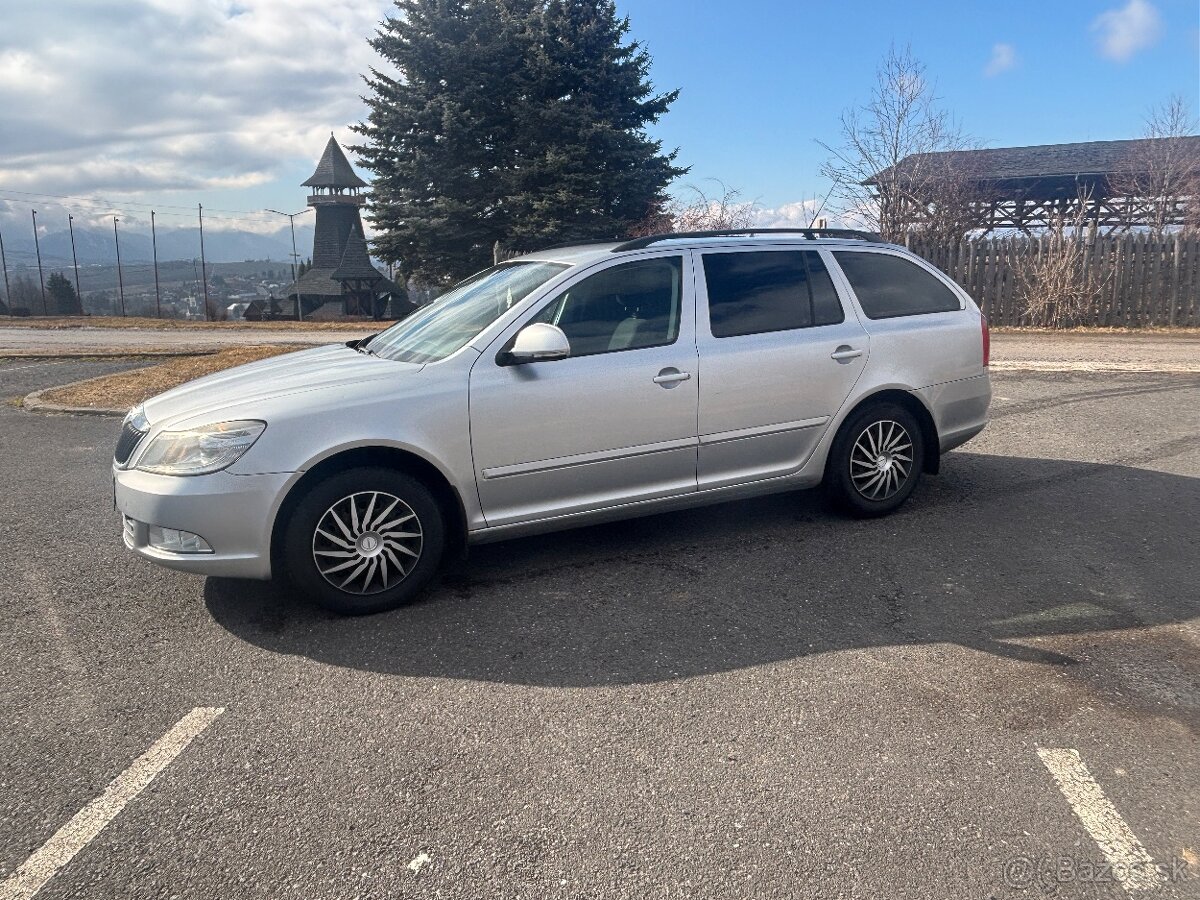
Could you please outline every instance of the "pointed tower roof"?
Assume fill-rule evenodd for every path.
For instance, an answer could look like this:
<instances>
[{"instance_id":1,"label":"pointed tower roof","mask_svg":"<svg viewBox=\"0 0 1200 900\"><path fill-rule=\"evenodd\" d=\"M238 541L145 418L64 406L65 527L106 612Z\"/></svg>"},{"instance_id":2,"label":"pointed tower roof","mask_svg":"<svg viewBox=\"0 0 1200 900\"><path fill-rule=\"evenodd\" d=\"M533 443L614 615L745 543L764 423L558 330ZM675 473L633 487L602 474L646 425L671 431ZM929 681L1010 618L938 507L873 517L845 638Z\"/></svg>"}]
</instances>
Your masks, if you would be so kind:
<instances>
[{"instance_id":1,"label":"pointed tower roof","mask_svg":"<svg viewBox=\"0 0 1200 900\"><path fill-rule=\"evenodd\" d=\"M331 273L330 277L337 281L357 279L366 280L384 280L384 276L373 266L370 260L367 245L362 230L356 227L351 232L347 240L345 249L339 266Z\"/></svg>"},{"instance_id":2,"label":"pointed tower roof","mask_svg":"<svg viewBox=\"0 0 1200 900\"><path fill-rule=\"evenodd\" d=\"M344 152L331 133L321 158L312 176L301 184L312 187L332 187L353 188L366 187L367 183L356 174Z\"/></svg>"}]
</instances>

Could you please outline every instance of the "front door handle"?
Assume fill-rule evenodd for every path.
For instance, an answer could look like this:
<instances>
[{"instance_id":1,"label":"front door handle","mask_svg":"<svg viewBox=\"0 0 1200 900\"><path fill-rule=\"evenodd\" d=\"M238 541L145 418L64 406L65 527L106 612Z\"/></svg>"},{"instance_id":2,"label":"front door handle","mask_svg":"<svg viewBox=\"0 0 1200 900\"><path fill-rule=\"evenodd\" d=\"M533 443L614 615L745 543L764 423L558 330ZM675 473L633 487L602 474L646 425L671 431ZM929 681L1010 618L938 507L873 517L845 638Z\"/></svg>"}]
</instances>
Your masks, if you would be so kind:
<instances>
[{"instance_id":1,"label":"front door handle","mask_svg":"<svg viewBox=\"0 0 1200 900\"><path fill-rule=\"evenodd\" d=\"M831 355L831 359L839 361L853 359L862 355L863 351L860 349L853 348L848 345L840 345Z\"/></svg>"},{"instance_id":2,"label":"front door handle","mask_svg":"<svg viewBox=\"0 0 1200 900\"><path fill-rule=\"evenodd\" d=\"M672 367L668 367L663 369L652 379L654 383L670 388L680 382L691 379L691 373L680 371Z\"/></svg>"}]
</instances>

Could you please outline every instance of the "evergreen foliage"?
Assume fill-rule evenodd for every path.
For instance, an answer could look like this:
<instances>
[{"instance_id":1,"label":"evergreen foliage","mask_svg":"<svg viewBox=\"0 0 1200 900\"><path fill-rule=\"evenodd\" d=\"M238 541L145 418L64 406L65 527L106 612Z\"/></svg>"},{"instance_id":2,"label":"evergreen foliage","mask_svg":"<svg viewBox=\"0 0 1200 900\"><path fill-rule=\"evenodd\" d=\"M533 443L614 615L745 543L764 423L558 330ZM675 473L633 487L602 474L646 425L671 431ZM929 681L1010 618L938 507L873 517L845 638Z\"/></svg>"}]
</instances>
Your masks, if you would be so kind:
<instances>
[{"instance_id":1,"label":"evergreen foliage","mask_svg":"<svg viewBox=\"0 0 1200 900\"><path fill-rule=\"evenodd\" d=\"M651 58L637 41L628 41L629 22L618 17L612 0L397 0L398 15L385 21L371 44L400 75L395 78L373 68L368 78L368 119L357 127L365 142L354 149L375 176L369 213L379 232L373 248L378 258L397 264L403 276L438 282L464 277L490 264L493 244L525 249L580 239L622 238L665 200L665 187L684 172L645 130L665 113L679 92L656 94L648 78Z\"/></svg>"},{"instance_id":2,"label":"evergreen foliage","mask_svg":"<svg viewBox=\"0 0 1200 900\"><path fill-rule=\"evenodd\" d=\"M73 283L60 272L52 272L46 282L46 292L50 315L82 315L83 311L80 299L77 294Z\"/></svg>"}]
</instances>

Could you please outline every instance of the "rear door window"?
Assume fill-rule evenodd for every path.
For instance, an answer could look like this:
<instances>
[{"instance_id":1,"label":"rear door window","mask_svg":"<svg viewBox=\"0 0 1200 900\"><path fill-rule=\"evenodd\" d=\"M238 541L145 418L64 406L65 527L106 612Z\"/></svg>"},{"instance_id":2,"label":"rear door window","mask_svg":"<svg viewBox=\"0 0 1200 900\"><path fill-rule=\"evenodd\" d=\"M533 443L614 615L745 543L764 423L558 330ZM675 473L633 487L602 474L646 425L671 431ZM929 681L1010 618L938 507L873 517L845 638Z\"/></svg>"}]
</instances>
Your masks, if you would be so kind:
<instances>
[{"instance_id":1,"label":"rear door window","mask_svg":"<svg viewBox=\"0 0 1200 900\"><path fill-rule=\"evenodd\" d=\"M871 319L891 318L957 310L961 308L958 296L939 279L913 262L891 254L851 251L834 251L834 255L855 293L866 316Z\"/></svg>"},{"instance_id":2,"label":"rear door window","mask_svg":"<svg viewBox=\"0 0 1200 900\"><path fill-rule=\"evenodd\" d=\"M712 334L718 338L805 328L843 322L844 315L839 298L819 253L812 251L745 251L703 254L703 264L708 295L709 317Z\"/></svg>"}]
</instances>

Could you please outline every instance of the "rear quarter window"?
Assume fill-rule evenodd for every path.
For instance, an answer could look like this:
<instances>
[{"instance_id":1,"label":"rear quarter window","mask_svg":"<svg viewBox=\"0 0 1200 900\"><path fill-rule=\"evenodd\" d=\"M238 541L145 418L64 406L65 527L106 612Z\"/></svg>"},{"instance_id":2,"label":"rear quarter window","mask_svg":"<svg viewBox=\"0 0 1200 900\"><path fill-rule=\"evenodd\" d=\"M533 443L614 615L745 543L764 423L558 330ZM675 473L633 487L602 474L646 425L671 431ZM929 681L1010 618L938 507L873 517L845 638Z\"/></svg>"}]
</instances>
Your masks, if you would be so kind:
<instances>
[{"instance_id":1,"label":"rear quarter window","mask_svg":"<svg viewBox=\"0 0 1200 900\"><path fill-rule=\"evenodd\" d=\"M961 306L958 296L940 280L913 262L891 254L850 251L835 251L834 255L856 295L865 315L871 319L900 317L959 310Z\"/></svg>"}]
</instances>

